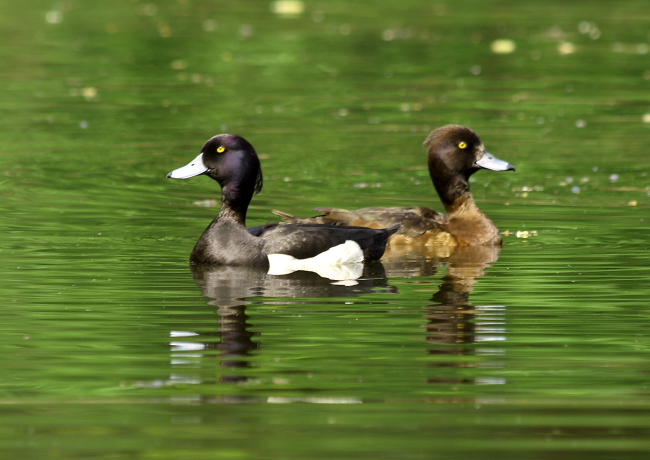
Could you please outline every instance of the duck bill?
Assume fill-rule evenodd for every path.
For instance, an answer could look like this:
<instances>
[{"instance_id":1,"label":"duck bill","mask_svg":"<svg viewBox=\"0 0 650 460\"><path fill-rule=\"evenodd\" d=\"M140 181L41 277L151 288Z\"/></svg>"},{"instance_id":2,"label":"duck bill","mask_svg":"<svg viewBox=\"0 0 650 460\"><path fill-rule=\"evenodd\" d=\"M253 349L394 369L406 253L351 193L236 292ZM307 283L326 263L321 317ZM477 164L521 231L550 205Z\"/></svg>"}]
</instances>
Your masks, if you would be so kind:
<instances>
[{"instance_id":1,"label":"duck bill","mask_svg":"<svg viewBox=\"0 0 650 460\"><path fill-rule=\"evenodd\" d=\"M171 172L167 176L167 178L184 179L192 177L206 173L208 171L208 167L204 163L202 157L203 153L201 153L193 160L185 166L177 169Z\"/></svg>"},{"instance_id":2,"label":"duck bill","mask_svg":"<svg viewBox=\"0 0 650 460\"><path fill-rule=\"evenodd\" d=\"M515 167L507 162L499 159L493 156L493 155L486 151L480 159L475 163L478 167L495 171L515 171Z\"/></svg>"}]
</instances>

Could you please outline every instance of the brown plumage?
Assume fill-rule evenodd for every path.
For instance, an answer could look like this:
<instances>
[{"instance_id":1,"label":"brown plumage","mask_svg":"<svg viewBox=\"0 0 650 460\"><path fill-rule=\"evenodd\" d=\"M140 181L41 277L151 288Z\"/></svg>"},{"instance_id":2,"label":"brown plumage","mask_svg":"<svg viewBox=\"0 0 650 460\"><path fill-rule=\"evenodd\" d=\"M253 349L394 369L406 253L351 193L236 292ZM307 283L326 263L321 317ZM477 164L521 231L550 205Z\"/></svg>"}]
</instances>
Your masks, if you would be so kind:
<instances>
[{"instance_id":1,"label":"brown plumage","mask_svg":"<svg viewBox=\"0 0 650 460\"><path fill-rule=\"evenodd\" d=\"M446 215L425 207L373 207L354 210L331 208L316 208L322 215L304 219L279 211L273 211L286 222L301 223L318 223L338 225L350 225L374 228L383 228L396 224L402 224L400 230L389 239L389 246L406 245L443 246L448 247L482 245L499 245L502 240L498 228L477 206L470 191L469 177L480 169L489 169L495 171L515 171L514 166L489 154L474 131L466 127L455 125L448 125L434 130L423 143L428 149L428 167L433 184L446 210Z\"/></svg>"}]
</instances>

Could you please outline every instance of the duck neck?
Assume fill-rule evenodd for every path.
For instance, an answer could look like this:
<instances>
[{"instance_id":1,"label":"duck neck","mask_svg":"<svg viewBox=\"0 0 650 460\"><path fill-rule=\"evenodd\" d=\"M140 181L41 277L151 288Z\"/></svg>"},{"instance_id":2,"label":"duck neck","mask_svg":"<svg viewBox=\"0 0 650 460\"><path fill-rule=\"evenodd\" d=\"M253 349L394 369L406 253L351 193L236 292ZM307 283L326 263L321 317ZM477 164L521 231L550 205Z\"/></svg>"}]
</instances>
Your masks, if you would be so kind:
<instances>
[{"instance_id":1,"label":"duck neck","mask_svg":"<svg viewBox=\"0 0 650 460\"><path fill-rule=\"evenodd\" d=\"M484 215L484 213L478 208L472 195L468 192L460 196L455 199L453 203L449 204L445 203L445 208L449 217L473 214L474 215Z\"/></svg>"},{"instance_id":2,"label":"duck neck","mask_svg":"<svg viewBox=\"0 0 650 460\"><path fill-rule=\"evenodd\" d=\"M476 205L470 191L469 183L465 177L461 176L453 176L447 179L441 179L439 175L438 177L432 177L433 184L444 206L447 213L450 214L457 212L461 209L477 209Z\"/></svg>"},{"instance_id":3,"label":"duck neck","mask_svg":"<svg viewBox=\"0 0 650 460\"><path fill-rule=\"evenodd\" d=\"M223 186L222 191L222 203L221 210L216 220L226 220L234 222L243 226L246 224L246 216L248 207L252 198L252 193L248 193L240 188L237 184L228 184Z\"/></svg>"}]
</instances>

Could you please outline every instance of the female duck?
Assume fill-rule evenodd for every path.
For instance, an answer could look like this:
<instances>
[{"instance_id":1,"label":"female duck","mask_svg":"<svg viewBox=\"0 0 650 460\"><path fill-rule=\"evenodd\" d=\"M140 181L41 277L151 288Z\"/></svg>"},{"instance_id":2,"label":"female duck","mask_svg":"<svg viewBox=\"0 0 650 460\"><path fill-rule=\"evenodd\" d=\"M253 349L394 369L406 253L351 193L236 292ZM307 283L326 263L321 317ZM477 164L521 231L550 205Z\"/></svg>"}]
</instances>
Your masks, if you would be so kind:
<instances>
[{"instance_id":1,"label":"female duck","mask_svg":"<svg viewBox=\"0 0 650 460\"><path fill-rule=\"evenodd\" d=\"M428 148L428 167L433 184L446 210L446 215L425 207L373 207L350 211L350 210L330 208L317 208L322 215L314 218L302 219L277 211L273 211L285 220L291 222L315 222L329 224L363 226L373 228L381 228L400 223L402 228L389 241L389 245L410 244L461 246L486 245L499 245L502 241L498 228L477 206L471 193L468 181L471 175L481 169L487 169L495 171L515 171L515 166L496 158L486 151L481 141L474 131L466 127L455 125L448 125L437 129L430 134L424 143Z\"/></svg>"},{"instance_id":2,"label":"female duck","mask_svg":"<svg viewBox=\"0 0 650 460\"><path fill-rule=\"evenodd\" d=\"M252 145L241 137L231 134L220 134L208 140L197 157L187 165L168 174L167 178L184 179L204 174L217 181L222 186L222 206L219 214L204 232L196 244L190 259L193 264L213 264L217 265L269 267L269 255L284 254L297 259L311 259L325 252L335 255L336 259L329 262L323 260L323 256L315 259L319 263L340 263L378 260L383 255L388 238L397 231L398 227L380 230L356 227L345 227L309 223L299 224L275 223L247 230L245 224L247 209L254 194L261 191L263 182L259 159ZM352 252L349 257L330 249L341 246L342 250Z\"/></svg>"}]
</instances>

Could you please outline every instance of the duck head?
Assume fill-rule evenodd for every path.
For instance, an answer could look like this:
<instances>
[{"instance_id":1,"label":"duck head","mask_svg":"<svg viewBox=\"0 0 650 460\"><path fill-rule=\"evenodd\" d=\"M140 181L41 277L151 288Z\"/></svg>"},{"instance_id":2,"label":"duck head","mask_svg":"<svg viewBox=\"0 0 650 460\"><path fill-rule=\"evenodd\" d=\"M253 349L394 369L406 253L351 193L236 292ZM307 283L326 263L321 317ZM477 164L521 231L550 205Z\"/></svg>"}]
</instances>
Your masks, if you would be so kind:
<instances>
[{"instance_id":1,"label":"duck head","mask_svg":"<svg viewBox=\"0 0 650 460\"><path fill-rule=\"evenodd\" d=\"M507 162L495 157L487 151L477 134L469 128L457 125L447 125L433 131L423 144L428 147L428 163L430 175L434 185L444 205L449 206L460 196L469 193L469 177L480 169L488 169L494 171L514 171L515 167Z\"/></svg>"},{"instance_id":2,"label":"duck head","mask_svg":"<svg viewBox=\"0 0 650 460\"><path fill-rule=\"evenodd\" d=\"M200 175L206 175L217 181L222 186L222 212L227 212L230 208L237 216L237 220L244 220L247 208L254 194L258 193L262 190L263 180L259 159L252 145L242 137L232 134L220 134L209 139L204 145L199 155L187 165L169 173L166 178L185 179Z\"/></svg>"},{"instance_id":3,"label":"duck head","mask_svg":"<svg viewBox=\"0 0 650 460\"><path fill-rule=\"evenodd\" d=\"M260 193L263 183L259 159L252 145L242 137L231 134L220 134L209 139L204 145L199 155L191 162L185 166L169 173L166 178L184 179L204 174L216 180L223 188L235 182L254 184L253 189L255 193Z\"/></svg>"}]
</instances>

